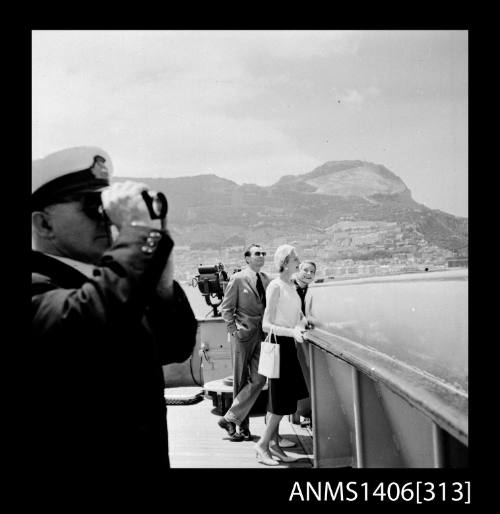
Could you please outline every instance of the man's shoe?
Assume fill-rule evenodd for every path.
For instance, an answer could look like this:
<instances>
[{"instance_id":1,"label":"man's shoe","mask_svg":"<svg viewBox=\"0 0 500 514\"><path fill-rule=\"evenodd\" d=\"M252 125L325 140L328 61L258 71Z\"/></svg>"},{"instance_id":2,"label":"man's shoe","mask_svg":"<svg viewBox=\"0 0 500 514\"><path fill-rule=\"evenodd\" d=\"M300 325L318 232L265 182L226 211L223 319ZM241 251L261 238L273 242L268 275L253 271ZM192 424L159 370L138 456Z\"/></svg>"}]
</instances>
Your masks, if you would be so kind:
<instances>
[{"instance_id":1,"label":"man's shoe","mask_svg":"<svg viewBox=\"0 0 500 514\"><path fill-rule=\"evenodd\" d=\"M253 440L249 427L240 427L239 432L239 433L243 438L245 441L249 441Z\"/></svg>"},{"instance_id":2,"label":"man's shoe","mask_svg":"<svg viewBox=\"0 0 500 514\"><path fill-rule=\"evenodd\" d=\"M291 448L296 446L296 443L293 442L280 436L279 439L279 446L281 446L283 448Z\"/></svg>"},{"instance_id":3,"label":"man's shoe","mask_svg":"<svg viewBox=\"0 0 500 514\"><path fill-rule=\"evenodd\" d=\"M218 425L225 430L226 430L231 440L237 441L242 440L242 436L236 432L236 427L235 423L227 421L224 417L220 417L218 421Z\"/></svg>"}]
</instances>

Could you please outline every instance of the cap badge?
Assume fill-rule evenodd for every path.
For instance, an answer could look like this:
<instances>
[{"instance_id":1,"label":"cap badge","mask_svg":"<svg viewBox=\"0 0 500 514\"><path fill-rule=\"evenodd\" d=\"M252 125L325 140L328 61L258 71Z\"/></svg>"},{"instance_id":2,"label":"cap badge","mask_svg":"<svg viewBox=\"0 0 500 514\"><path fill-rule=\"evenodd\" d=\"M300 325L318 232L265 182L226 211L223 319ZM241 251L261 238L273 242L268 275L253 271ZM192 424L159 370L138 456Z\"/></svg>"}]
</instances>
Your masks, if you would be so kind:
<instances>
[{"instance_id":1,"label":"cap badge","mask_svg":"<svg viewBox=\"0 0 500 514\"><path fill-rule=\"evenodd\" d=\"M90 170L96 178L101 179L109 179L109 171L105 164L105 158L98 155L94 157L94 162Z\"/></svg>"}]
</instances>

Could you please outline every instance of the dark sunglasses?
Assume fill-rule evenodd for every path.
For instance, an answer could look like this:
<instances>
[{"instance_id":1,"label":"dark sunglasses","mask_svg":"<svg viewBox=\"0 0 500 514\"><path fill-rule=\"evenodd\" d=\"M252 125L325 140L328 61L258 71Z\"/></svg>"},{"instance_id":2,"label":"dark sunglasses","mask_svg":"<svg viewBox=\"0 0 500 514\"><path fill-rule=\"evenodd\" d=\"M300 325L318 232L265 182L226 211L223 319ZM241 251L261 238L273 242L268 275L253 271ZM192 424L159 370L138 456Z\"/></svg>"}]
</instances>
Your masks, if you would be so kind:
<instances>
[{"instance_id":1,"label":"dark sunglasses","mask_svg":"<svg viewBox=\"0 0 500 514\"><path fill-rule=\"evenodd\" d=\"M100 194L90 194L84 195L81 199L82 211L91 219L95 220L99 220L106 219L106 215L104 211Z\"/></svg>"},{"instance_id":2,"label":"dark sunglasses","mask_svg":"<svg viewBox=\"0 0 500 514\"><path fill-rule=\"evenodd\" d=\"M257 251L252 254L255 256L266 256L266 252L263 252Z\"/></svg>"},{"instance_id":3,"label":"dark sunglasses","mask_svg":"<svg viewBox=\"0 0 500 514\"><path fill-rule=\"evenodd\" d=\"M101 197L101 193L87 193L81 195L69 196L60 200L59 199L60 203L73 202L79 202L81 206L82 212L88 217L93 220L97 221L101 221L107 218L103 208Z\"/></svg>"}]
</instances>

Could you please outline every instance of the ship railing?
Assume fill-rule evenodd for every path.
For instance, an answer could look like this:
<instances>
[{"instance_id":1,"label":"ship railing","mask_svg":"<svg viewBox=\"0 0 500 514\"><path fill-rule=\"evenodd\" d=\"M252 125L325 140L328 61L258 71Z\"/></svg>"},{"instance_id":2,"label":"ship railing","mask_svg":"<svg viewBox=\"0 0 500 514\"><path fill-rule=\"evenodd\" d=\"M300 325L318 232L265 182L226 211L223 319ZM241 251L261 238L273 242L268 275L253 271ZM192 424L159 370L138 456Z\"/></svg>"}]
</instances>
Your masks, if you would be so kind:
<instances>
[{"instance_id":1,"label":"ship railing","mask_svg":"<svg viewBox=\"0 0 500 514\"><path fill-rule=\"evenodd\" d=\"M332 302L328 309L346 316L360 316L353 330L315 329L307 332L305 346L310 377L311 411L315 467L414 467L419 468L466 467L468 463L468 394L462 359L466 353L466 322L467 312L463 312L467 273L445 273L408 280L404 277L393 279L338 284L335 290L317 291L319 300L328 297ZM367 329L366 319L377 320L380 341L386 340L386 346L375 347L373 335ZM389 290L391 295L397 295L398 301L392 304L393 317L387 314L388 307L381 299L388 298ZM435 356L440 352L449 356L436 362ZM431 343L420 347L424 334ZM444 348L435 349L440 344L439 337ZM451 356L448 346L456 352Z\"/></svg>"}]
</instances>

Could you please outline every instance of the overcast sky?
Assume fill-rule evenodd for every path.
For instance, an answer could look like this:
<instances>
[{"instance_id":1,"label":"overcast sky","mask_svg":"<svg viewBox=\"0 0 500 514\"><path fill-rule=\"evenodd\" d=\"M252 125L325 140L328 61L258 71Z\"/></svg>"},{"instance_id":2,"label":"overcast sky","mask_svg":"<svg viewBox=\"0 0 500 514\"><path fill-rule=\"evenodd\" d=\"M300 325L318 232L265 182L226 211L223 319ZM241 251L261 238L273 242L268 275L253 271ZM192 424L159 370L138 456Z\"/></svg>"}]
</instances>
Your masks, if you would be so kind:
<instances>
[{"instance_id":1,"label":"overcast sky","mask_svg":"<svg viewBox=\"0 0 500 514\"><path fill-rule=\"evenodd\" d=\"M34 31L32 35L33 159L67 146L98 145L110 153L117 176L174 177L212 173L241 183L272 184L285 174L303 174L328 161L359 159L385 165L403 180L417 202L460 216L468 216L468 32L462 31Z\"/></svg>"}]
</instances>

